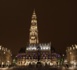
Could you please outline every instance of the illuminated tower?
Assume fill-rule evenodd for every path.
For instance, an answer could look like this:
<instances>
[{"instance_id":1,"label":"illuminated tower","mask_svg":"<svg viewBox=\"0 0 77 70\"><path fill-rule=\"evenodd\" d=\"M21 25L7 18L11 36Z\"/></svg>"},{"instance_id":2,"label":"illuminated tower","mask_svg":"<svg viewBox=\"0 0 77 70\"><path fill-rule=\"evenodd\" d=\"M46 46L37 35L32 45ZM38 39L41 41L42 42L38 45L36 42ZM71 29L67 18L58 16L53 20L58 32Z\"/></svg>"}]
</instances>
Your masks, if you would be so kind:
<instances>
[{"instance_id":1,"label":"illuminated tower","mask_svg":"<svg viewBox=\"0 0 77 70\"><path fill-rule=\"evenodd\" d=\"M39 42L38 38L38 34L37 23L37 19L36 14L34 9L31 22L30 32L29 41L30 44L38 44Z\"/></svg>"},{"instance_id":2,"label":"illuminated tower","mask_svg":"<svg viewBox=\"0 0 77 70\"><path fill-rule=\"evenodd\" d=\"M37 64L37 62L40 62L45 65L47 63L49 65L51 61L51 43L39 43L38 34L37 20L37 17L34 9L32 16L30 29L29 38L29 43L27 44L25 52L22 50L21 53L20 52L17 56L17 61L18 65L25 65L34 64L32 65ZM55 63L54 60L53 62ZM24 48L23 47L23 49L24 49ZM22 53L22 51L23 51L23 52ZM56 61L56 63L57 63L57 62Z\"/></svg>"}]
</instances>

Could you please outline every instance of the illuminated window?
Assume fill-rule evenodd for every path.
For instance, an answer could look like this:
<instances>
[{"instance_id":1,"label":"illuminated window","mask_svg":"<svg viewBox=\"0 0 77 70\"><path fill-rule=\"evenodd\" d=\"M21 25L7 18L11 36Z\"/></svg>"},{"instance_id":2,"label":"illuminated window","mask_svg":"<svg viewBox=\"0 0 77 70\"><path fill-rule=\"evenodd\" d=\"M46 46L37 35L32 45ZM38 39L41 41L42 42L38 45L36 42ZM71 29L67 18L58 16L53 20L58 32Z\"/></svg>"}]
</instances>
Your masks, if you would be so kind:
<instances>
[{"instance_id":1,"label":"illuminated window","mask_svg":"<svg viewBox=\"0 0 77 70\"><path fill-rule=\"evenodd\" d=\"M4 47L2 47L2 50L4 50Z\"/></svg>"},{"instance_id":2,"label":"illuminated window","mask_svg":"<svg viewBox=\"0 0 77 70\"><path fill-rule=\"evenodd\" d=\"M72 50L71 46L70 49L71 50Z\"/></svg>"},{"instance_id":3,"label":"illuminated window","mask_svg":"<svg viewBox=\"0 0 77 70\"><path fill-rule=\"evenodd\" d=\"M4 53L5 55L5 52Z\"/></svg>"},{"instance_id":4,"label":"illuminated window","mask_svg":"<svg viewBox=\"0 0 77 70\"><path fill-rule=\"evenodd\" d=\"M69 53L72 54L72 52Z\"/></svg>"},{"instance_id":5,"label":"illuminated window","mask_svg":"<svg viewBox=\"0 0 77 70\"><path fill-rule=\"evenodd\" d=\"M77 50L77 45L75 45L75 46Z\"/></svg>"},{"instance_id":6,"label":"illuminated window","mask_svg":"<svg viewBox=\"0 0 77 70\"><path fill-rule=\"evenodd\" d=\"M29 47L25 50L37 50L36 46L32 47L33 46Z\"/></svg>"},{"instance_id":7,"label":"illuminated window","mask_svg":"<svg viewBox=\"0 0 77 70\"><path fill-rule=\"evenodd\" d=\"M73 47L73 51L75 48L76 47Z\"/></svg>"},{"instance_id":8,"label":"illuminated window","mask_svg":"<svg viewBox=\"0 0 77 70\"><path fill-rule=\"evenodd\" d=\"M1 47L0 45L0 49L1 51Z\"/></svg>"},{"instance_id":9,"label":"illuminated window","mask_svg":"<svg viewBox=\"0 0 77 70\"><path fill-rule=\"evenodd\" d=\"M44 51L46 48L47 47L43 47Z\"/></svg>"}]
</instances>

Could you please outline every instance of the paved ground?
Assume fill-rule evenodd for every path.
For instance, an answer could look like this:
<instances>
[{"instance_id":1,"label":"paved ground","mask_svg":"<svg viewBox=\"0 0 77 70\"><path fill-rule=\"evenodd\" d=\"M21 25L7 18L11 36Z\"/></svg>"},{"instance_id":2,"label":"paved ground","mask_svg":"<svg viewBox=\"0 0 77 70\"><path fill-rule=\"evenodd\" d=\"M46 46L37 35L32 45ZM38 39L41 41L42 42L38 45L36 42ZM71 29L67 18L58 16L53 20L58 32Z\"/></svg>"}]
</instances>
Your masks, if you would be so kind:
<instances>
[{"instance_id":1,"label":"paved ground","mask_svg":"<svg viewBox=\"0 0 77 70\"><path fill-rule=\"evenodd\" d=\"M28 66L26 67L11 67L10 69L6 68L0 68L0 70L77 70L77 69L69 68L71 69L66 68L62 67L64 68L53 68L49 66Z\"/></svg>"}]
</instances>

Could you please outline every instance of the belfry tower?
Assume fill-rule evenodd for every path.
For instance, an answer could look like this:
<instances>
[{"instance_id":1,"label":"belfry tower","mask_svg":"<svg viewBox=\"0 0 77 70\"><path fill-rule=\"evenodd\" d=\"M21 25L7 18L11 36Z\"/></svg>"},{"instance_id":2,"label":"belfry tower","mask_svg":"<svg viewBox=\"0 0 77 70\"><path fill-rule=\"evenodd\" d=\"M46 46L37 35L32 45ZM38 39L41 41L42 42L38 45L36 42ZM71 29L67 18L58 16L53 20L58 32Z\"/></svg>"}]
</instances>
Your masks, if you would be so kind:
<instances>
[{"instance_id":1,"label":"belfry tower","mask_svg":"<svg viewBox=\"0 0 77 70\"><path fill-rule=\"evenodd\" d=\"M25 52L20 51L22 52L18 54L17 57L17 65L19 65L19 66L32 64L35 65L33 64L37 64L37 62L40 62L45 65L47 62L48 66L51 62L51 43L39 43L38 34L37 20L37 17L34 9L31 20L30 32L29 35L29 42L26 47L25 49L23 48L25 51Z\"/></svg>"},{"instance_id":2,"label":"belfry tower","mask_svg":"<svg viewBox=\"0 0 77 70\"><path fill-rule=\"evenodd\" d=\"M39 43L38 36L38 32L37 23L37 19L36 14L34 9L31 22L30 32L29 39L29 44L38 44Z\"/></svg>"}]
</instances>

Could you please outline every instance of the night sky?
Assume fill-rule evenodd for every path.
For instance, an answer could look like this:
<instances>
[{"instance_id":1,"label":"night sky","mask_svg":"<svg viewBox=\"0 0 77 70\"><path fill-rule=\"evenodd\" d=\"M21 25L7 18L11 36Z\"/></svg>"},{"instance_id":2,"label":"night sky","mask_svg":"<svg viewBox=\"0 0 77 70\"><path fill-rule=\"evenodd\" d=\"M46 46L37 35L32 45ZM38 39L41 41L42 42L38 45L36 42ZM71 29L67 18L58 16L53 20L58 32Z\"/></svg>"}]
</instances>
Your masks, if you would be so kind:
<instances>
[{"instance_id":1,"label":"night sky","mask_svg":"<svg viewBox=\"0 0 77 70\"><path fill-rule=\"evenodd\" d=\"M77 44L77 4L76 0L0 0L0 45L4 46L2 47L6 47L10 49L11 49L11 50L13 54L17 54L20 48L25 47L26 47L26 45L29 41L29 31L31 19L32 14L34 9L35 9L37 16L38 23L39 39L40 43L46 43L51 42L52 46L55 48L58 53L64 53L67 46L71 46L73 44Z\"/></svg>"}]
</instances>

